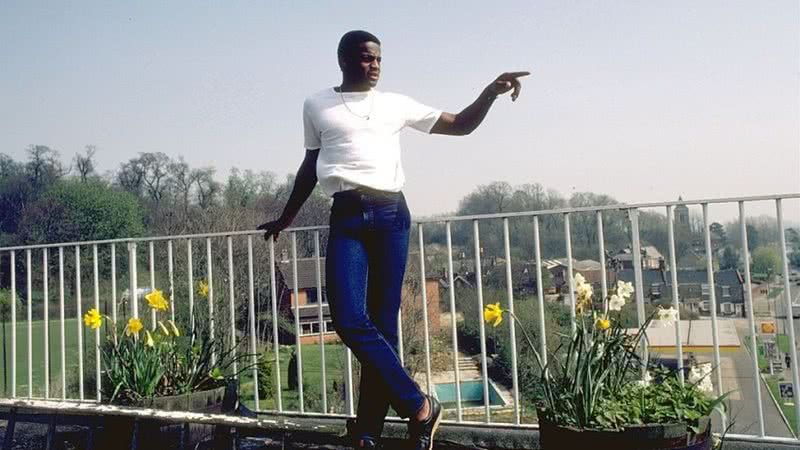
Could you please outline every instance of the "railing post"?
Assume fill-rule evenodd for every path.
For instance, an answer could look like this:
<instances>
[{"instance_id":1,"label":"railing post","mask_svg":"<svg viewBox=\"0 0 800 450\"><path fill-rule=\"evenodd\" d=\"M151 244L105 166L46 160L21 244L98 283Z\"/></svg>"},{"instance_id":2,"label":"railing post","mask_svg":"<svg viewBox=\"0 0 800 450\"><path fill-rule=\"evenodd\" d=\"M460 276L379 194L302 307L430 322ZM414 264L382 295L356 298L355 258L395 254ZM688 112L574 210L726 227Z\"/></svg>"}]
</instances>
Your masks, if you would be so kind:
<instances>
[{"instance_id":1,"label":"railing post","mask_svg":"<svg viewBox=\"0 0 800 450\"><path fill-rule=\"evenodd\" d=\"M43 332L44 344L44 383L45 399L49 399L50 395L50 351L49 346L50 342L49 327L49 278L48 248L43 248L43 268L42 272L43 276L43 292L44 314Z\"/></svg>"},{"instance_id":2,"label":"railing post","mask_svg":"<svg viewBox=\"0 0 800 450\"><path fill-rule=\"evenodd\" d=\"M456 401L457 417L457 421L460 423L463 419L461 391L461 385L459 363L458 336L457 329L457 315L455 299L455 291L456 287L454 277L453 259L452 250L452 242L451 221L446 222L446 232L448 263L448 280L451 320L451 335L453 350Z\"/></svg>"},{"instance_id":3,"label":"railing post","mask_svg":"<svg viewBox=\"0 0 800 450\"><path fill-rule=\"evenodd\" d=\"M226 240L227 244L228 270L229 299L230 329L231 348L233 359L234 357L232 366L235 378L238 380L238 366L236 358L237 350L235 318L235 298L233 254L232 237L228 236Z\"/></svg>"},{"instance_id":4,"label":"railing post","mask_svg":"<svg viewBox=\"0 0 800 450\"><path fill-rule=\"evenodd\" d=\"M682 384L685 378L683 363L683 358L682 339L680 317L680 305L679 290L677 272L677 257L675 249L674 224L673 206L667 206L667 214L668 234L671 280L672 287L671 289L673 301L673 307L679 311L679 316L674 325L675 331L677 358L677 364L679 379Z\"/></svg>"},{"instance_id":5,"label":"railing post","mask_svg":"<svg viewBox=\"0 0 800 450\"><path fill-rule=\"evenodd\" d=\"M31 250L27 248L25 252L26 258L26 283L27 290L26 294L27 302L27 357L28 379L28 398L33 398L33 359L32 354L33 350L32 339L32 273Z\"/></svg>"},{"instance_id":6,"label":"railing post","mask_svg":"<svg viewBox=\"0 0 800 450\"><path fill-rule=\"evenodd\" d=\"M99 403L102 399L101 392L102 385L101 382L101 341L100 330L99 327L95 329L95 344L96 342L95 354L96 399ZM94 283L93 287L94 299L94 308L100 313L99 271L98 262L98 249L97 244L92 245L93 255L93 279Z\"/></svg>"},{"instance_id":7,"label":"railing post","mask_svg":"<svg viewBox=\"0 0 800 450\"><path fill-rule=\"evenodd\" d=\"M62 400L66 400L67 396L66 371L65 326L65 289L64 266L64 251L63 247L58 247L59 269L59 322L60 344L60 361Z\"/></svg>"},{"instance_id":8,"label":"railing post","mask_svg":"<svg viewBox=\"0 0 800 450\"><path fill-rule=\"evenodd\" d=\"M132 241L128 243L130 283L130 292L129 299L132 318L139 318L138 303L138 296L137 294L138 288L137 256L137 245L135 241Z\"/></svg>"},{"instance_id":9,"label":"railing post","mask_svg":"<svg viewBox=\"0 0 800 450\"><path fill-rule=\"evenodd\" d=\"M317 300L318 311L319 333L319 340L321 364L321 378L322 400L322 413L328 413L327 392L327 375L326 366L325 343L326 323L324 319L323 308L323 301L325 297L323 294L321 261L320 242L320 235L318 230L314 230L315 269L317 292L318 302Z\"/></svg>"},{"instance_id":10,"label":"railing post","mask_svg":"<svg viewBox=\"0 0 800 450\"><path fill-rule=\"evenodd\" d=\"M276 276L275 243L273 238L269 236L268 240L270 269L270 286L272 313L273 331L273 342L275 358L275 377L277 385L277 394L276 396L278 411L283 412L282 399L282 392L280 370L280 360L279 345L278 322L277 296L276 281Z\"/></svg>"},{"instance_id":11,"label":"railing post","mask_svg":"<svg viewBox=\"0 0 800 450\"><path fill-rule=\"evenodd\" d=\"M746 313L748 316L748 327L750 335L750 352L753 369L753 387L757 405L757 409L759 430L759 436L765 436L764 416L761 393L761 388L760 369L758 365L758 348L756 338L756 327L752 296L752 282L751 278L748 239L746 227L745 202L739 201L739 210L740 232L742 242L742 253L744 265L745 279L745 285Z\"/></svg>"},{"instance_id":12,"label":"railing post","mask_svg":"<svg viewBox=\"0 0 800 450\"><path fill-rule=\"evenodd\" d=\"M75 283L77 328L78 346L78 367L79 389L79 398L82 402L85 398L84 395L84 360L83 346L82 309L81 276L80 247L76 245L75 248Z\"/></svg>"},{"instance_id":13,"label":"railing post","mask_svg":"<svg viewBox=\"0 0 800 450\"><path fill-rule=\"evenodd\" d=\"M297 365L297 378L298 396L299 412L304 414L304 386L302 374L302 356L301 333L299 316L300 312L299 303L299 287L298 280L296 232L291 232L292 252L292 262L293 284L292 288L293 296L292 306L294 314L296 355Z\"/></svg>"},{"instance_id":14,"label":"railing post","mask_svg":"<svg viewBox=\"0 0 800 450\"><path fill-rule=\"evenodd\" d=\"M534 215L533 222L534 246L536 266L537 288L538 311L539 319L540 355L544 366L546 366L548 359L546 337L546 323L545 318L544 295L543 276L542 267L539 222L539 217Z\"/></svg>"},{"instance_id":15,"label":"railing post","mask_svg":"<svg viewBox=\"0 0 800 450\"><path fill-rule=\"evenodd\" d=\"M257 353L257 340L256 327L255 306L254 283L253 254L253 236L248 234L247 246L248 244L248 304L249 322L250 340L251 362L253 366L252 372L254 389L254 402L256 411L260 410L259 401L259 383L258 378L259 364ZM264 380L264 382L272 382L269 380Z\"/></svg>"},{"instance_id":16,"label":"railing post","mask_svg":"<svg viewBox=\"0 0 800 450\"><path fill-rule=\"evenodd\" d=\"M719 343L717 313L716 290L713 263L713 255L710 237L710 225L708 215L708 204L703 202L702 206L706 260L707 280L709 288L709 295L710 303L713 345L713 353L716 378L716 383L715 390L717 395L721 395L723 391L721 369L721 363ZM722 429L726 428L727 419L724 412L720 412L722 424Z\"/></svg>"},{"instance_id":17,"label":"railing post","mask_svg":"<svg viewBox=\"0 0 800 450\"><path fill-rule=\"evenodd\" d=\"M800 429L800 371L798 368L798 358L796 334L793 317L793 309L789 278L789 270L788 259L783 218L782 201L779 197L776 201L777 221L779 236L779 243L781 251L784 295L788 326L791 356L792 360L791 368L793 385L796 429Z\"/></svg>"},{"instance_id":18,"label":"railing post","mask_svg":"<svg viewBox=\"0 0 800 450\"><path fill-rule=\"evenodd\" d=\"M426 389L428 394L432 395L431 367L430 356L430 339L429 332L428 313L427 309L428 305L425 266L423 227L421 223L418 226L418 235L420 266L420 287L422 307L423 331L424 343L425 349Z\"/></svg>"},{"instance_id":19,"label":"railing post","mask_svg":"<svg viewBox=\"0 0 800 450\"><path fill-rule=\"evenodd\" d=\"M564 228L567 264L567 286L569 290L571 327L571 333L574 337L577 331L576 303L574 273L571 238L570 221L570 217L569 213L564 213Z\"/></svg>"},{"instance_id":20,"label":"railing post","mask_svg":"<svg viewBox=\"0 0 800 450\"><path fill-rule=\"evenodd\" d=\"M485 422L490 424L490 409L488 385L488 371L486 341L485 324L483 318L484 303L483 296L481 258L481 251L478 220L473 220L473 228L474 244L476 284L478 303L478 316L480 339L481 361L483 392L483 397L485 412Z\"/></svg>"},{"instance_id":21,"label":"railing post","mask_svg":"<svg viewBox=\"0 0 800 450\"><path fill-rule=\"evenodd\" d=\"M211 238L206 238L206 258L207 266L208 300L209 328L209 335L211 340L215 339L214 295L213 278L212 247L211 242ZM216 350L213 350L211 357L212 365L216 363Z\"/></svg>"},{"instance_id":22,"label":"railing post","mask_svg":"<svg viewBox=\"0 0 800 450\"><path fill-rule=\"evenodd\" d=\"M514 424L520 425L520 409L521 409L519 397L518 374L517 347L515 325L515 320L508 320L511 348L512 378L512 387L514 403ZM504 246L506 263L505 265L506 271L508 307L510 313L515 314L514 305L513 284L511 260L509 224L508 218L503 218L503 228Z\"/></svg>"}]
</instances>

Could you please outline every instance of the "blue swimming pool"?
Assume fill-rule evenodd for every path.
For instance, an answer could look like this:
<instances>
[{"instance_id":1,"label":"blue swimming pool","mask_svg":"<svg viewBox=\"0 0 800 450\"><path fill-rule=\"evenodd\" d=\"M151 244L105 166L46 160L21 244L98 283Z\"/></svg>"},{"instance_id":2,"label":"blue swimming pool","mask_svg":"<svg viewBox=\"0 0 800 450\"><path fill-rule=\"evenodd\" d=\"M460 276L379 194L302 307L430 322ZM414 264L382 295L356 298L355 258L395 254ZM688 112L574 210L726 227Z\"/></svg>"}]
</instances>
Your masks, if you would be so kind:
<instances>
[{"instance_id":1,"label":"blue swimming pool","mask_svg":"<svg viewBox=\"0 0 800 450\"><path fill-rule=\"evenodd\" d=\"M483 390L483 384L482 380L461 381L461 391L462 407L480 407L484 406ZM455 383L441 383L435 385L436 393L439 400L445 409L455 409L457 404L456 399L456 388ZM502 406L506 404L491 382L490 382L488 386L489 394L489 402L490 406Z\"/></svg>"}]
</instances>

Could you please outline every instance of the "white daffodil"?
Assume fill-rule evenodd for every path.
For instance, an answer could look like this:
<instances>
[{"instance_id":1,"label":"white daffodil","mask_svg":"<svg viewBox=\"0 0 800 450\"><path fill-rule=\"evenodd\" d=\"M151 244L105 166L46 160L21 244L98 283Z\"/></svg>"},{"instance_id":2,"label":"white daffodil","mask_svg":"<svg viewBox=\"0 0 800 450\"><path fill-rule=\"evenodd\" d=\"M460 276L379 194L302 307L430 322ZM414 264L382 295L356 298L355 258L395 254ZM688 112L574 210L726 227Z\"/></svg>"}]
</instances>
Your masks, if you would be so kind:
<instances>
[{"instance_id":1,"label":"white daffodil","mask_svg":"<svg viewBox=\"0 0 800 450\"><path fill-rule=\"evenodd\" d=\"M659 308L657 313L657 317L663 327L672 325L678 320L679 312L676 308L671 307L666 309Z\"/></svg>"},{"instance_id":2,"label":"white daffodil","mask_svg":"<svg viewBox=\"0 0 800 450\"><path fill-rule=\"evenodd\" d=\"M580 285L585 283L586 281L584 277L580 273L576 273L574 276L574 281L576 285L576 286L580 286Z\"/></svg>"},{"instance_id":3,"label":"white daffodil","mask_svg":"<svg viewBox=\"0 0 800 450\"><path fill-rule=\"evenodd\" d=\"M608 307L612 311L620 311L625 304L625 299L616 294L610 295Z\"/></svg>"},{"instance_id":4,"label":"white daffodil","mask_svg":"<svg viewBox=\"0 0 800 450\"><path fill-rule=\"evenodd\" d=\"M646 371L642 379L635 382L638 386L643 387L649 386L650 385L652 381L652 377L649 372Z\"/></svg>"},{"instance_id":5,"label":"white daffodil","mask_svg":"<svg viewBox=\"0 0 800 450\"><path fill-rule=\"evenodd\" d=\"M618 295L624 299L630 298L631 294L635 291L631 282L617 281L617 287L616 291L617 295Z\"/></svg>"},{"instance_id":6,"label":"white daffodil","mask_svg":"<svg viewBox=\"0 0 800 450\"><path fill-rule=\"evenodd\" d=\"M695 384L698 390L707 394L712 394L714 389L710 375L712 371L712 367L710 363L703 363L692 367L690 370L688 380L690 384Z\"/></svg>"}]
</instances>

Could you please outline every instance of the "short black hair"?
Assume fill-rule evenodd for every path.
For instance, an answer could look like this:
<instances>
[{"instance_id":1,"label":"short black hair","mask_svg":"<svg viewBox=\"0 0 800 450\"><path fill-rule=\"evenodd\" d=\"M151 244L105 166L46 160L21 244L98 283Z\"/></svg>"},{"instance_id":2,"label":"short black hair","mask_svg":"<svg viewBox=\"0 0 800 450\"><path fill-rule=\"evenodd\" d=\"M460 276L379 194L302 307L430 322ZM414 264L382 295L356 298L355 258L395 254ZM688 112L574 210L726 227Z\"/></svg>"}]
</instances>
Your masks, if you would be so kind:
<instances>
[{"instance_id":1,"label":"short black hair","mask_svg":"<svg viewBox=\"0 0 800 450\"><path fill-rule=\"evenodd\" d=\"M340 58L351 53L358 48L359 44L366 42L373 42L381 46L380 40L374 34L361 30L353 30L344 34L340 40L338 45L337 54Z\"/></svg>"}]
</instances>

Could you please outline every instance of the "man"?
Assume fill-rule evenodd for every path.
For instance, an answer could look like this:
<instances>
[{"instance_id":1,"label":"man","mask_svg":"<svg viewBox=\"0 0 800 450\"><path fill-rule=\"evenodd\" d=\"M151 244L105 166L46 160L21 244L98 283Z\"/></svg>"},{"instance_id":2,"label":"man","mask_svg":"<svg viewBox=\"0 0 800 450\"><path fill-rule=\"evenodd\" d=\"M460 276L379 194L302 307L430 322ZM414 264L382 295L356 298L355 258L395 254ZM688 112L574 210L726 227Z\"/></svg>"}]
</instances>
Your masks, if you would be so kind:
<instances>
[{"instance_id":1,"label":"man","mask_svg":"<svg viewBox=\"0 0 800 450\"><path fill-rule=\"evenodd\" d=\"M497 96L513 90L511 97L515 101L522 87L518 79L529 72L504 73L486 87L474 102L458 114L443 112L423 105L405 96L377 91L382 59L378 37L364 31L350 31L341 38L338 49L338 60L342 75L341 85L318 92L305 100L303 112L306 155L298 171L293 189L284 211L278 219L258 226L265 231L265 239L274 238L289 225L318 182L326 193L333 196L326 261L327 293L333 324L340 337L361 362L362 368L355 437L356 447L373 448L378 446L384 420L390 404L400 416L409 418L409 434L413 449L430 449L442 414L439 402L421 391L404 369L397 354L398 338L397 323L409 241L410 215L401 190L404 180L400 157L399 132L407 126L429 134L468 135L481 123Z\"/></svg>"}]
</instances>

